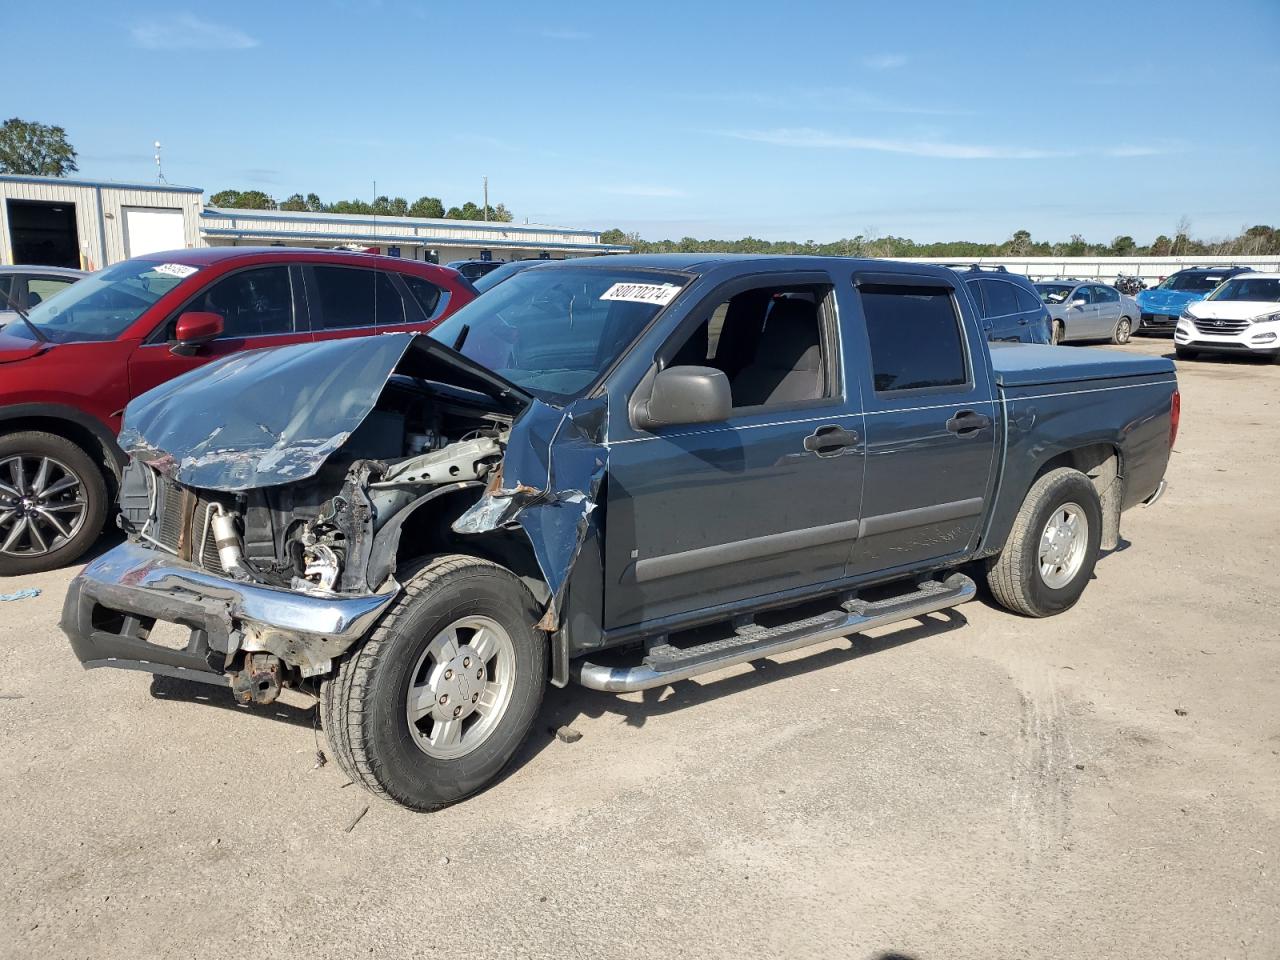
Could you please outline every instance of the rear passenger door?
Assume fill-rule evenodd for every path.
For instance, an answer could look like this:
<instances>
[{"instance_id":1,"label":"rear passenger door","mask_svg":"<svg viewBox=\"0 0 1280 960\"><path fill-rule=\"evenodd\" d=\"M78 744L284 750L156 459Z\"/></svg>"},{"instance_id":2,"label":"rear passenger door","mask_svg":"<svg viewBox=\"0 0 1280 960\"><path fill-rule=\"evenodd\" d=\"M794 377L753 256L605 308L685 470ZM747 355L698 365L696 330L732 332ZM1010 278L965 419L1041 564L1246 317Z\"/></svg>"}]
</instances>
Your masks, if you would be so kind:
<instances>
[{"instance_id":1,"label":"rear passenger door","mask_svg":"<svg viewBox=\"0 0 1280 960\"><path fill-rule=\"evenodd\" d=\"M855 276L861 330L850 331L858 338L867 386L864 397L867 452L859 537L851 552L848 574L856 576L918 566L962 554L975 543L992 494L998 422L987 351L975 324L964 323L954 286L933 276L866 272Z\"/></svg>"},{"instance_id":2,"label":"rear passenger door","mask_svg":"<svg viewBox=\"0 0 1280 960\"><path fill-rule=\"evenodd\" d=\"M983 299L985 303L985 319L992 328L988 334L989 340L1016 340L1020 339L1019 318L1019 309L1016 293L1016 286L1002 279L989 277L976 281L982 290Z\"/></svg>"},{"instance_id":3,"label":"rear passenger door","mask_svg":"<svg viewBox=\"0 0 1280 960\"><path fill-rule=\"evenodd\" d=\"M316 340L365 335L377 332L402 332L420 329L426 322L427 316L419 302L396 272L335 264L315 264L305 267L312 328ZM435 286L422 281L428 288Z\"/></svg>"}]
</instances>

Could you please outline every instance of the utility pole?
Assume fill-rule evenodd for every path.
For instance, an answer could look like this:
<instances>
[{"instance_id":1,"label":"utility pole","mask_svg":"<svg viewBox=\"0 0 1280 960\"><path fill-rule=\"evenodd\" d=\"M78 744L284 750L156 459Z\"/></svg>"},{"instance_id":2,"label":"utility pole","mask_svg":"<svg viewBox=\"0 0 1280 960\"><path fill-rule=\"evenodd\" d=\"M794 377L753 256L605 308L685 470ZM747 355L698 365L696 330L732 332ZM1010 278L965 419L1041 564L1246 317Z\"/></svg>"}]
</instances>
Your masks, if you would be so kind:
<instances>
[{"instance_id":1,"label":"utility pole","mask_svg":"<svg viewBox=\"0 0 1280 960\"><path fill-rule=\"evenodd\" d=\"M155 154L154 155L154 161L157 168L157 181L162 184L167 182L163 174L161 152L162 146L159 140L154 141Z\"/></svg>"},{"instance_id":2,"label":"utility pole","mask_svg":"<svg viewBox=\"0 0 1280 960\"><path fill-rule=\"evenodd\" d=\"M486 223L488 220L489 209L488 196L488 176L483 176L483 219Z\"/></svg>"}]
</instances>

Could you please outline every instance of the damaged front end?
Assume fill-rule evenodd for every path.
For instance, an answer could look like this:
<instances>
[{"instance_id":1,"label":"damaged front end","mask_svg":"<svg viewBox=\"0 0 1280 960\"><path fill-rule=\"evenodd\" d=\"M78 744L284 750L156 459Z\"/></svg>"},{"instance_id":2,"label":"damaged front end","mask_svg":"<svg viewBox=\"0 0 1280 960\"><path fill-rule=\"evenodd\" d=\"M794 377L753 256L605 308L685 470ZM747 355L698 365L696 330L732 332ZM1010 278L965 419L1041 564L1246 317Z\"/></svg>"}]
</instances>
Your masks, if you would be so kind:
<instances>
[{"instance_id":1,"label":"damaged front end","mask_svg":"<svg viewBox=\"0 0 1280 960\"><path fill-rule=\"evenodd\" d=\"M284 684L329 673L335 660L363 638L399 592L395 567L408 556L454 551L511 549L511 536L523 536L548 608L541 629L555 629L557 605L586 532L603 470L603 401L579 401L564 409L552 407L426 336L405 334L332 341L236 355L170 382L134 402L127 411L120 444L134 457L121 490L121 521L129 540L90 564L71 586L62 625L85 667L116 666L227 684L241 701L269 702ZM159 622L180 624L190 631L186 647L164 646L151 637Z\"/></svg>"}]
</instances>

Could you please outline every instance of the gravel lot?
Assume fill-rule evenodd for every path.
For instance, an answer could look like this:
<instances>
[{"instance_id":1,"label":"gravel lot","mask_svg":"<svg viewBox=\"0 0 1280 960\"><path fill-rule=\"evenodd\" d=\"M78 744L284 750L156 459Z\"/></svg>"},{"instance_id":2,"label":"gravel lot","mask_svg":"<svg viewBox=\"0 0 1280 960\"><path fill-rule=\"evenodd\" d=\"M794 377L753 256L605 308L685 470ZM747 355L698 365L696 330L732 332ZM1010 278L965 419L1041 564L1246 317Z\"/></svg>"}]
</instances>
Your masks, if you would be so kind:
<instances>
[{"instance_id":1,"label":"gravel lot","mask_svg":"<svg viewBox=\"0 0 1280 960\"><path fill-rule=\"evenodd\" d=\"M0 583L0 592L37 585L41 597L0 605L0 798L8 817L0 839L0 957L186 957L232 951L252 957L744 957L1280 957L1280 365L1206 360L1182 365L1183 424L1163 501L1125 515L1122 548L1103 559L1082 603L1064 617L1032 622L975 601L956 612L654 693L621 698L577 689L550 691L536 732L510 775L477 798L434 815L413 815L349 787L333 762L317 769L312 710L299 694L265 712L237 708L223 691L119 671L82 672L56 625L70 570ZM567 745L546 731L568 722L584 737ZM1146 340L1118 349L1166 354L1172 343Z\"/></svg>"}]
</instances>

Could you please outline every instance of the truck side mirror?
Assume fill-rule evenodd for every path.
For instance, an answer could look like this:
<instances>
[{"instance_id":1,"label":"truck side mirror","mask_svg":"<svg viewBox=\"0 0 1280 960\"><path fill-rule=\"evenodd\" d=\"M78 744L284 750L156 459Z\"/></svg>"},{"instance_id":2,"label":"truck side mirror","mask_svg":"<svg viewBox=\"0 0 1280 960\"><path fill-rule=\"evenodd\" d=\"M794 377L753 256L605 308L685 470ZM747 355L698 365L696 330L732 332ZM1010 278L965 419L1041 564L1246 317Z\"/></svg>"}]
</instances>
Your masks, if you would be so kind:
<instances>
[{"instance_id":1,"label":"truck side mirror","mask_svg":"<svg viewBox=\"0 0 1280 960\"><path fill-rule=\"evenodd\" d=\"M647 430L662 426L721 422L728 419L732 408L732 396L728 379L722 371L705 366L681 365L660 370L654 377L649 399L636 405L634 418L637 428Z\"/></svg>"},{"instance_id":2,"label":"truck side mirror","mask_svg":"<svg viewBox=\"0 0 1280 960\"><path fill-rule=\"evenodd\" d=\"M211 312L189 311L180 315L176 322L174 332L174 343L170 349L173 354L181 356L192 356L203 346L221 336L224 331L224 320L219 314Z\"/></svg>"}]
</instances>

